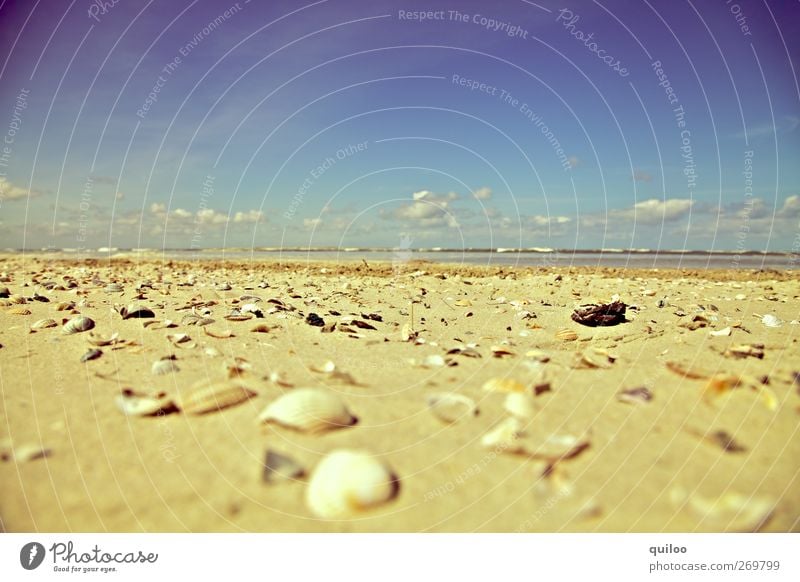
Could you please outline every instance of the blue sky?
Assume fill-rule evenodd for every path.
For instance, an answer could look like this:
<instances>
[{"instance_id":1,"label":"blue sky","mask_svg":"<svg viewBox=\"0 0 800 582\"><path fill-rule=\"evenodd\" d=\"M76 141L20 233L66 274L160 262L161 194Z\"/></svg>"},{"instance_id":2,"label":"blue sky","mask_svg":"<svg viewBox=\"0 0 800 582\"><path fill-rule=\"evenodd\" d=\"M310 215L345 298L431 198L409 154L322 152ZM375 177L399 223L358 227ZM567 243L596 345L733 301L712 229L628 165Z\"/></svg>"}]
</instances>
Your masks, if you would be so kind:
<instances>
[{"instance_id":1,"label":"blue sky","mask_svg":"<svg viewBox=\"0 0 800 582\"><path fill-rule=\"evenodd\" d=\"M800 6L797 2L600 1L407 2L330 0L315 2L220 1L10 2L0 3L0 134L0 247L54 247L395 246L410 238L414 247L601 247L786 250L800 249L800 93L796 79Z\"/></svg>"}]
</instances>

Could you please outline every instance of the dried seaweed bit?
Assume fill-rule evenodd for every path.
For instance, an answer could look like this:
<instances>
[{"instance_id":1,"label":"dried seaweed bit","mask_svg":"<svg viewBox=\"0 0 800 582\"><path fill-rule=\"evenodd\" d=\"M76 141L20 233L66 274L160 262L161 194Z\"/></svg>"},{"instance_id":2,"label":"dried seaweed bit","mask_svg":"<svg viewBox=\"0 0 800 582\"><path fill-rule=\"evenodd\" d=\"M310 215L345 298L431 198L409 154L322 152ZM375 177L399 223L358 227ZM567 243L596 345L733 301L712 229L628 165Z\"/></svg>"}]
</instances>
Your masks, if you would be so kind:
<instances>
[{"instance_id":1,"label":"dried seaweed bit","mask_svg":"<svg viewBox=\"0 0 800 582\"><path fill-rule=\"evenodd\" d=\"M747 449L736 441L733 436L723 430L718 430L706 435L706 439L715 444L721 447L724 451L734 453L741 452L745 452Z\"/></svg>"},{"instance_id":2,"label":"dried seaweed bit","mask_svg":"<svg viewBox=\"0 0 800 582\"><path fill-rule=\"evenodd\" d=\"M731 346L723 352L724 356L740 359L751 357L759 359L764 359L764 345L759 343L753 344L743 344Z\"/></svg>"},{"instance_id":3,"label":"dried seaweed bit","mask_svg":"<svg viewBox=\"0 0 800 582\"><path fill-rule=\"evenodd\" d=\"M624 303L620 301L615 301L609 304L593 304L583 305L573 311L571 316L572 320L580 324L591 327L602 326L611 326L626 322L625 312L628 306Z\"/></svg>"},{"instance_id":4,"label":"dried seaweed bit","mask_svg":"<svg viewBox=\"0 0 800 582\"><path fill-rule=\"evenodd\" d=\"M617 400L631 404L637 404L649 402L653 399L653 393L646 387L642 386L623 390L617 394Z\"/></svg>"},{"instance_id":5,"label":"dried seaweed bit","mask_svg":"<svg viewBox=\"0 0 800 582\"><path fill-rule=\"evenodd\" d=\"M309 313L306 318L305 321L308 325L316 327L325 327L325 322L321 317L315 313Z\"/></svg>"},{"instance_id":6,"label":"dried seaweed bit","mask_svg":"<svg viewBox=\"0 0 800 582\"><path fill-rule=\"evenodd\" d=\"M369 320L380 322L383 322L383 319L381 315L376 313L361 313L361 317L364 319Z\"/></svg>"},{"instance_id":7,"label":"dried seaweed bit","mask_svg":"<svg viewBox=\"0 0 800 582\"><path fill-rule=\"evenodd\" d=\"M83 363L93 360L97 359L101 357L103 353L100 349L92 348L82 355L79 361Z\"/></svg>"},{"instance_id":8,"label":"dried seaweed bit","mask_svg":"<svg viewBox=\"0 0 800 582\"><path fill-rule=\"evenodd\" d=\"M746 532L754 533L763 528L773 515L777 500L770 497L729 492L715 498L705 497L695 493L690 493L682 487L676 487L671 491L670 496L673 503L678 506L684 506L705 526L715 531Z\"/></svg>"},{"instance_id":9,"label":"dried seaweed bit","mask_svg":"<svg viewBox=\"0 0 800 582\"><path fill-rule=\"evenodd\" d=\"M292 458L272 450L268 449L265 454L265 459L263 465L262 481L267 484L273 485L281 482L290 481L294 481L301 478L305 475L305 468Z\"/></svg>"}]
</instances>

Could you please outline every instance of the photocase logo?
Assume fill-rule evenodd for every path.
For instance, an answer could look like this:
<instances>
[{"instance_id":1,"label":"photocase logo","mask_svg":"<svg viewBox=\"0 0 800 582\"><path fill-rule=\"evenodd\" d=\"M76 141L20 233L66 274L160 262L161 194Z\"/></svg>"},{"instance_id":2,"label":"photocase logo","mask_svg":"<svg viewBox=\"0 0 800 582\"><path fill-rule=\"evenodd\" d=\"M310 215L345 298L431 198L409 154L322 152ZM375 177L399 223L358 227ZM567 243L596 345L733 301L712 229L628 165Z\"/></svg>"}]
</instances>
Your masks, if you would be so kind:
<instances>
[{"instance_id":1,"label":"photocase logo","mask_svg":"<svg viewBox=\"0 0 800 582\"><path fill-rule=\"evenodd\" d=\"M45 557L45 549L43 545L37 542L30 542L23 546L20 552L20 562L23 568L27 570L33 570L40 566Z\"/></svg>"}]
</instances>

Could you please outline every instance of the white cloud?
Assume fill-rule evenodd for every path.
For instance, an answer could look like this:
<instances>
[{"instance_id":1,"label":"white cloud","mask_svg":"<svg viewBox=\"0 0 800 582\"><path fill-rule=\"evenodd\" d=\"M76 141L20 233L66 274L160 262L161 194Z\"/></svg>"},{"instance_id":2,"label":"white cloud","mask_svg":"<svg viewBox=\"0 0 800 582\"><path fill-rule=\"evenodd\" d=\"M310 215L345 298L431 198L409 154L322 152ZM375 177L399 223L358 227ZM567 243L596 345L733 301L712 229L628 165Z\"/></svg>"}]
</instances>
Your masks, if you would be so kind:
<instances>
[{"instance_id":1,"label":"white cloud","mask_svg":"<svg viewBox=\"0 0 800 582\"><path fill-rule=\"evenodd\" d=\"M632 208L620 212L621 217L626 218L647 224L659 224L663 222L671 222L681 219L689 213L694 203L692 199L669 199L665 200L653 199L648 200L636 203Z\"/></svg>"},{"instance_id":2,"label":"white cloud","mask_svg":"<svg viewBox=\"0 0 800 582\"><path fill-rule=\"evenodd\" d=\"M778 212L778 216L782 218L800 218L800 196L796 195L793 195L786 198L782 207Z\"/></svg>"},{"instance_id":3,"label":"white cloud","mask_svg":"<svg viewBox=\"0 0 800 582\"><path fill-rule=\"evenodd\" d=\"M263 212L253 209L246 212L242 212L240 211L235 213L233 220L234 223L255 223L260 222L263 218Z\"/></svg>"},{"instance_id":4,"label":"white cloud","mask_svg":"<svg viewBox=\"0 0 800 582\"><path fill-rule=\"evenodd\" d=\"M178 208L171 212L171 216L178 219L184 219L193 217L192 213L184 209Z\"/></svg>"},{"instance_id":5,"label":"white cloud","mask_svg":"<svg viewBox=\"0 0 800 582\"><path fill-rule=\"evenodd\" d=\"M150 212L153 214L161 214L165 212L166 210L166 205L162 203L155 203L155 202L151 204L150 208Z\"/></svg>"},{"instance_id":6,"label":"white cloud","mask_svg":"<svg viewBox=\"0 0 800 582\"><path fill-rule=\"evenodd\" d=\"M303 222L304 227L308 229L313 229L319 227L322 223L322 218L305 218Z\"/></svg>"},{"instance_id":7,"label":"white cloud","mask_svg":"<svg viewBox=\"0 0 800 582\"><path fill-rule=\"evenodd\" d=\"M229 220L229 215L219 212L209 208L199 210L196 214L196 219L199 224L214 225L226 224Z\"/></svg>"},{"instance_id":8,"label":"white cloud","mask_svg":"<svg viewBox=\"0 0 800 582\"><path fill-rule=\"evenodd\" d=\"M478 189L473 192L473 197L478 200L488 200L492 198L492 190L487 187L483 187Z\"/></svg>"},{"instance_id":9,"label":"white cloud","mask_svg":"<svg viewBox=\"0 0 800 582\"><path fill-rule=\"evenodd\" d=\"M18 186L16 186L10 182L4 177L0 177L0 201L6 201L17 200L38 195L38 193L34 191L30 191Z\"/></svg>"}]
</instances>

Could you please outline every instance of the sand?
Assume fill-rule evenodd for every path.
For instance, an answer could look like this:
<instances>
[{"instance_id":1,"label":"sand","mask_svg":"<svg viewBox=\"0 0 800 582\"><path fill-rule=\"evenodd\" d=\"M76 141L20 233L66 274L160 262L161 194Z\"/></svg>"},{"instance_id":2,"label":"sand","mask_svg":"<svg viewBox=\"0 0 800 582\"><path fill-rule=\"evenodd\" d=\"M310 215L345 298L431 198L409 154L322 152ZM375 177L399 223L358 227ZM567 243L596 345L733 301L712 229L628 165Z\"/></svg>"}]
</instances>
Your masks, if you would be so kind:
<instances>
[{"instance_id":1,"label":"sand","mask_svg":"<svg viewBox=\"0 0 800 582\"><path fill-rule=\"evenodd\" d=\"M4 531L225 532L351 531L355 532L530 531L798 531L800 527L800 414L798 330L800 283L792 272L465 268L428 264L359 264L172 262L153 260L52 260L8 255L0 263L10 300L23 295L28 302L0 307L0 453L0 525ZM340 448L365 450L379 457L398 476L400 488L393 499L344 519L322 520L311 513L305 499L308 477L269 484L261 478L267 448L295 459L310 475L325 454ZM256 421L260 412L280 395L307 385L337 392L358 420L357 425L314 435ZM114 401L122 389L164 393L178 402L203 382L226 381L231 375L258 395L236 406L202 415L177 413L143 417L124 416ZM506 395L481 389L492 378L517 379L533 399L534 415L522 420L526 453L481 444L483 436L511 416L504 408ZM609 302L614 294L629 306L625 324L593 328L573 323L569 315L580 304ZM448 425L432 415L425 400L436 392L456 392L475 400L479 414ZM119 343L100 347L102 357L83 363L89 333L63 334L61 323L79 313L94 319L98 336L119 335ZM547 461L530 451L570 436L589 445L570 458ZM148 319L123 319L113 306L137 303L137 284L150 279L139 303L152 309L159 323L143 327ZM325 333L303 320L312 311L331 324L352 316L377 328ZM245 294L260 296L264 318L230 322L224 318ZM208 302L214 323L201 327L181 324L188 304ZM725 355L726 348L743 344L763 344L763 358ZM151 375L153 361L174 354L177 373ZM653 399L623 403L619 391L646 386ZM705 388L714 374L731 375L715 385L731 388L716 396ZM424 367L419 364L435 354L450 359L454 366ZM32 322L53 317L59 326L30 332ZM403 325L410 324L423 342L401 341ZM587 353L605 367L587 368L576 354ZM579 339L566 342L555 337L561 328L575 331ZM446 352L472 344L479 357ZM313 371L331 360L342 375ZM192 339L176 346L166 336L182 332ZM768 328L761 319L773 313L783 325ZM551 389L533 397L533 384L549 382ZM55 310L59 302L76 302L75 312ZM493 358L492 346L504 346L511 354ZM108 293L104 286L115 280L125 292ZM233 331L231 338L213 338L204 332ZM267 334L249 331L260 322L272 328ZM276 298L296 311L274 311ZM64 277L73 278L77 287L68 289ZM709 335L729 327L732 335ZM32 300L36 291L50 302ZM380 314L379 322L361 315ZM178 327L162 328L166 319Z\"/></svg>"}]
</instances>

